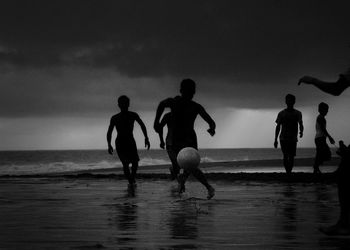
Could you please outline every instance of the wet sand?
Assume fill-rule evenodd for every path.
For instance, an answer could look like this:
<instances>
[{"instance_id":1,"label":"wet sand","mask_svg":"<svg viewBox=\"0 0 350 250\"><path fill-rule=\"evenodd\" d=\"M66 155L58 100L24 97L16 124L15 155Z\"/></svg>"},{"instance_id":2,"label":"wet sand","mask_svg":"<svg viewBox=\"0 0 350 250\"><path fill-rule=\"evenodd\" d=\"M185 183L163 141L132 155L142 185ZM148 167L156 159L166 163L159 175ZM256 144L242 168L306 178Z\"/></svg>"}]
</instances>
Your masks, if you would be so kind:
<instances>
[{"instance_id":1,"label":"wet sand","mask_svg":"<svg viewBox=\"0 0 350 250\"><path fill-rule=\"evenodd\" d=\"M185 194L181 196L177 195L175 183L163 178L143 178L138 180L138 186L135 193L128 191L126 181L118 177L106 175L102 178L92 178L86 175L80 177L20 178L1 178L0 183L0 249L348 249L350 238L345 237L339 238L326 237L318 231L318 227L334 223L338 216L338 204L335 184L331 181L301 182L294 180L285 181L281 179L269 180L231 179L223 180L210 177L210 181L217 190L216 195L212 200L206 200L206 191L197 181L189 180Z\"/></svg>"}]
</instances>

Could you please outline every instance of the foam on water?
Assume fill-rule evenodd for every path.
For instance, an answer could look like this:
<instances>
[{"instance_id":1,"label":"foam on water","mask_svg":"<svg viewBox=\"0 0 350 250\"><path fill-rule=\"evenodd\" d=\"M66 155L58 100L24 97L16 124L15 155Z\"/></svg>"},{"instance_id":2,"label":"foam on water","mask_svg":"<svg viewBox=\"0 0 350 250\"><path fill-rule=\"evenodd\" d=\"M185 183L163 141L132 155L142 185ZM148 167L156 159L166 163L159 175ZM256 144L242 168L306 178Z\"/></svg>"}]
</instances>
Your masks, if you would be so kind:
<instances>
[{"instance_id":1,"label":"foam on water","mask_svg":"<svg viewBox=\"0 0 350 250\"><path fill-rule=\"evenodd\" d=\"M106 150L66 150L64 151L0 151L0 175L22 175L39 174L62 173L75 171L96 170L119 168L123 166L116 155L110 156ZM199 149L202 163L206 163L232 161L253 160L280 159L281 155L280 150L270 149ZM140 160L139 165L147 167L151 166L166 165L171 163L165 150L139 150ZM298 157L312 157L314 154L314 149L298 149L297 153Z\"/></svg>"},{"instance_id":2,"label":"foam on water","mask_svg":"<svg viewBox=\"0 0 350 250\"><path fill-rule=\"evenodd\" d=\"M201 157L201 162L203 163L218 162L220 161L215 160L212 158L205 156L203 157Z\"/></svg>"},{"instance_id":3,"label":"foam on water","mask_svg":"<svg viewBox=\"0 0 350 250\"><path fill-rule=\"evenodd\" d=\"M120 162L112 163L105 161L100 162L92 164L87 163L61 162L55 162L44 164L36 164L14 165L2 165L0 171L0 175L21 175L42 174L48 174L61 173L78 171L89 170L108 169L117 168L121 168L122 164Z\"/></svg>"},{"instance_id":4,"label":"foam on water","mask_svg":"<svg viewBox=\"0 0 350 250\"><path fill-rule=\"evenodd\" d=\"M146 166L157 165L161 165L170 164L170 160L160 159L155 159L153 158L148 157L144 158L141 158L139 164L141 166Z\"/></svg>"}]
</instances>

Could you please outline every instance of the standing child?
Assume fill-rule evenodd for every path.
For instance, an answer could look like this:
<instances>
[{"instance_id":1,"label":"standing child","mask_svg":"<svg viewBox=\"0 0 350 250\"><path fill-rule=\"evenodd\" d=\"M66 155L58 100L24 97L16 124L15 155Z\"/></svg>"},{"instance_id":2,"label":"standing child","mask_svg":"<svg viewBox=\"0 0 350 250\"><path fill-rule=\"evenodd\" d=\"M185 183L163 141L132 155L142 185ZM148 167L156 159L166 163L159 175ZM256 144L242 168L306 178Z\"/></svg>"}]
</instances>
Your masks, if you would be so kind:
<instances>
[{"instance_id":1,"label":"standing child","mask_svg":"<svg viewBox=\"0 0 350 250\"><path fill-rule=\"evenodd\" d=\"M129 188L135 188L136 185L135 180L138 164L139 158L135 141L133 135L134 122L137 121L141 128L145 138L145 147L149 150L150 146L146 128L143 122L137 113L129 111L130 100L127 96L123 95L118 98L118 105L121 111L117 115L112 116L107 133L108 153L113 155L113 148L111 144L111 140L113 129L116 128L117 136L115 142L115 147L120 160L122 162L124 174L127 179L129 183ZM130 163L132 165L131 170L131 174L129 167Z\"/></svg>"},{"instance_id":2,"label":"standing child","mask_svg":"<svg viewBox=\"0 0 350 250\"><path fill-rule=\"evenodd\" d=\"M296 155L296 151L298 139L298 124L299 126L299 135L302 139L304 130L302 118L302 113L294 108L295 103L296 99L295 96L291 94L286 94L285 101L287 108L279 112L276 121L275 135L274 146L276 149L278 146L278 137L279 135L281 149L283 154L283 163L287 174L291 174L294 166L294 159Z\"/></svg>"},{"instance_id":3,"label":"standing child","mask_svg":"<svg viewBox=\"0 0 350 250\"><path fill-rule=\"evenodd\" d=\"M316 134L315 138L316 150L316 154L313 167L314 169L314 173L317 174L321 173L319 166L325 161L327 161L331 159L331 152L326 140L328 136L328 138L331 144L335 143L333 139L328 132L326 128L326 121L325 116L327 115L329 108L328 104L321 102L318 107L318 110L319 114L316 120Z\"/></svg>"}]
</instances>

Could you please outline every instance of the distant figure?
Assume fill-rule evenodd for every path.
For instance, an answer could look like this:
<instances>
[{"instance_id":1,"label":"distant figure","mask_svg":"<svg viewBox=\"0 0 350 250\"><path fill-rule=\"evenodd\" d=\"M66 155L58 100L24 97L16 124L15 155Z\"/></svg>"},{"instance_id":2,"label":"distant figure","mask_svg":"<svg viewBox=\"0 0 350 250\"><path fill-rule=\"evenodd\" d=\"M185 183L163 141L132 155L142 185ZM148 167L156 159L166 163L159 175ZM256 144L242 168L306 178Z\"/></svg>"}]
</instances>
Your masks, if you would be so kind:
<instances>
[{"instance_id":1,"label":"distant figure","mask_svg":"<svg viewBox=\"0 0 350 250\"><path fill-rule=\"evenodd\" d=\"M341 157L341 161L339 166L336 172L337 176L338 194L339 201L340 205L340 216L338 222L334 225L329 227L321 228L320 229L322 232L328 235L350 235L350 145L346 146L341 140L339 143L339 148L337 154Z\"/></svg>"},{"instance_id":2,"label":"distant figure","mask_svg":"<svg viewBox=\"0 0 350 250\"><path fill-rule=\"evenodd\" d=\"M171 114L172 113L168 112L163 117L159 125L160 125L159 128L158 132L160 141L160 146L162 149L166 148L168 155L172 165L170 168L171 178L173 180L177 179L180 172L180 168L177 162L177 155L173 149L172 136L173 125L171 119ZM166 125L167 127L167 133L165 142L164 143L163 133L163 129Z\"/></svg>"},{"instance_id":3,"label":"distant figure","mask_svg":"<svg viewBox=\"0 0 350 250\"><path fill-rule=\"evenodd\" d=\"M208 132L212 137L215 133L215 123L213 120L201 105L193 101L192 100L196 90L196 85L194 81L190 79L184 79L181 83L180 90L181 96L166 99L160 102L158 106L154 123L154 128L157 133L161 132L161 127L160 120L165 108L170 108L171 112L172 141L172 145L171 149L173 154L177 156L180 150L186 147L192 147L198 150L197 137L194 128L194 123L198 114L209 124ZM197 168L190 170L184 170L183 175L179 177L179 192L181 193L185 191L185 183L189 175L192 174L207 188L208 192L207 198L210 199L214 196L215 192L214 188L208 183L203 173L199 168Z\"/></svg>"},{"instance_id":4,"label":"distant figure","mask_svg":"<svg viewBox=\"0 0 350 250\"><path fill-rule=\"evenodd\" d=\"M315 86L321 90L325 92L335 96L339 96L344 90L350 86L350 69L349 69L344 73L340 74L338 80L335 82L326 82L310 76L305 76L300 79L298 83L299 86L301 83L314 85Z\"/></svg>"},{"instance_id":5,"label":"distant figure","mask_svg":"<svg viewBox=\"0 0 350 250\"><path fill-rule=\"evenodd\" d=\"M314 173L317 174L321 173L319 166L325 161L329 161L331 158L331 151L326 141L327 137L332 145L333 144L335 143L333 139L328 132L326 128L326 121L325 117L328 113L329 107L326 103L322 102L318 105L318 110L319 114L316 120L316 134L315 138L316 150L316 154L313 167L314 169Z\"/></svg>"},{"instance_id":6,"label":"distant figure","mask_svg":"<svg viewBox=\"0 0 350 250\"><path fill-rule=\"evenodd\" d=\"M124 174L129 183L129 188L134 189L136 185L135 179L138 166L139 158L135 141L133 135L134 121L138 122L141 128L145 138L145 147L149 150L150 146L146 128L143 122L137 113L129 111L130 100L127 96L123 95L118 98L118 105L121 111L121 112L113 116L112 115L107 133L108 153L112 155L113 153L113 148L111 144L111 140L113 129L116 128L117 136L115 142L115 147L120 160L123 166ZM130 174L129 164L132 165Z\"/></svg>"},{"instance_id":7,"label":"distant figure","mask_svg":"<svg viewBox=\"0 0 350 250\"><path fill-rule=\"evenodd\" d=\"M291 174L294 164L294 158L296 154L297 141L298 131L298 123L299 125L299 134L301 139L303 136L303 130L304 130L302 118L302 113L294 108L295 100L295 96L290 94L286 94L285 101L287 108L279 112L276 121L275 137L274 146L276 149L278 146L278 137L279 135L281 149L283 154L283 163L287 174Z\"/></svg>"}]
</instances>

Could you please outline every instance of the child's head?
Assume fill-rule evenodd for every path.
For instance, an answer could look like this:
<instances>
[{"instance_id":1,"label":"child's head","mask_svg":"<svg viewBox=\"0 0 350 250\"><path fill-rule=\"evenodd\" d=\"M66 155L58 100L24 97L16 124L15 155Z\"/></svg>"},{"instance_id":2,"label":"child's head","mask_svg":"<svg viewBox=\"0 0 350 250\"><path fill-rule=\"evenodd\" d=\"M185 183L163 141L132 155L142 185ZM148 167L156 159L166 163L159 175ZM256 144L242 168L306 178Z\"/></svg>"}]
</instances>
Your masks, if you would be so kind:
<instances>
[{"instance_id":1,"label":"child's head","mask_svg":"<svg viewBox=\"0 0 350 250\"><path fill-rule=\"evenodd\" d=\"M321 102L318 106L318 110L321 115L325 116L328 112L329 108L328 104L327 104L323 102Z\"/></svg>"},{"instance_id":2,"label":"child's head","mask_svg":"<svg viewBox=\"0 0 350 250\"><path fill-rule=\"evenodd\" d=\"M287 94L285 98L285 102L287 106L287 107L292 108L294 105L296 100L295 96L291 94Z\"/></svg>"},{"instance_id":3,"label":"child's head","mask_svg":"<svg viewBox=\"0 0 350 250\"><path fill-rule=\"evenodd\" d=\"M130 99L125 95L123 95L119 97L118 100L118 105L122 112L123 111L124 111L128 110L130 103Z\"/></svg>"},{"instance_id":4,"label":"child's head","mask_svg":"<svg viewBox=\"0 0 350 250\"><path fill-rule=\"evenodd\" d=\"M196 83L191 79L183 79L180 86L180 92L182 95L184 97L191 100L193 97L195 93L196 89Z\"/></svg>"}]
</instances>

